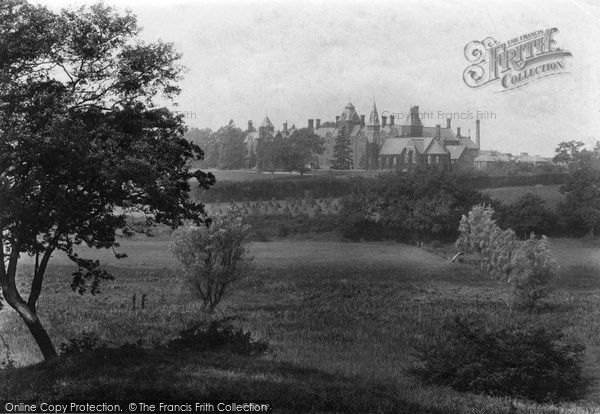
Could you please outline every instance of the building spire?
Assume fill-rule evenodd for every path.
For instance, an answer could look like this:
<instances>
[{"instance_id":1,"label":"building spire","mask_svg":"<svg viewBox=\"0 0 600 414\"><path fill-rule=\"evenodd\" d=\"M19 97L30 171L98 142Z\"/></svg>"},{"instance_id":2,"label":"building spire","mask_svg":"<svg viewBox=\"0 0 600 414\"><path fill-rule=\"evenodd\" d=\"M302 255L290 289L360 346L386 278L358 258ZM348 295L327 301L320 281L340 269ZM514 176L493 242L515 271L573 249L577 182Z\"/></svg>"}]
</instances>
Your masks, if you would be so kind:
<instances>
[{"instance_id":1,"label":"building spire","mask_svg":"<svg viewBox=\"0 0 600 414\"><path fill-rule=\"evenodd\" d=\"M370 114L368 126L378 126L380 125L378 113L375 101L373 101L373 106L372 110Z\"/></svg>"}]
</instances>

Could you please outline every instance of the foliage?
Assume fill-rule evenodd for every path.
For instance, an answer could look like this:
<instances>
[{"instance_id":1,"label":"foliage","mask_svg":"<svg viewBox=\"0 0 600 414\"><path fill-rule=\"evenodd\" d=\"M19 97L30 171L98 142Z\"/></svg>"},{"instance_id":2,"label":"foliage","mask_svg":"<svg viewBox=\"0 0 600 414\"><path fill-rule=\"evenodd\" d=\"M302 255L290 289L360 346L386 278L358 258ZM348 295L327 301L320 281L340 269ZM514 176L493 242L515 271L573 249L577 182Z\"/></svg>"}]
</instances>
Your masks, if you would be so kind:
<instances>
[{"instance_id":1,"label":"foliage","mask_svg":"<svg viewBox=\"0 0 600 414\"><path fill-rule=\"evenodd\" d=\"M0 10L1 53L0 66L0 240L4 253L0 271L0 282L5 300L21 315L47 360L57 356L54 346L37 317L35 307L41 291L46 267L54 251L61 250L73 260L79 269L74 276L72 288L81 292L90 281L95 292L99 281L110 276L94 261L80 258L74 248L81 244L97 248L118 248L117 235L130 235L126 215L132 212L143 214L150 225L157 223L178 226L185 220L203 221L204 205L189 201L190 179L195 178L200 186L206 188L214 182L212 175L189 169L189 160L203 157L200 148L183 138L185 127L182 117L156 105L157 99L172 100L179 92L178 82L183 68L178 64L180 56L169 43L143 43L137 38L139 31L135 17L128 12L122 15L102 4L56 12L24 2L11 2ZM29 298L26 303L16 288L15 278L18 259L23 252L36 257Z\"/></svg>"},{"instance_id":2,"label":"foliage","mask_svg":"<svg viewBox=\"0 0 600 414\"><path fill-rule=\"evenodd\" d=\"M511 262L511 273L508 281L511 287L511 293L510 302L512 306L523 307L531 310L538 304L540 300L548 296L550 290L549 283L557 274L557 266L550 249L550 241L544 236L540 239L535 238L533 234L528 240L519 243L512 255Z\"/></svg>"},{"instance_id":3,"label":"foliage","mask_svg":"<svg viewBox=\"0 0 600 414\"><path fill-rule=\"evenodd\" d=\"M502 230L492 218L494 212L493 208L483 205L477 205L465 216L461 220L459 227L460 234L456 244L457 249L465 253L477 253L480 258L480 262L483 272L495 278L507 281L510 287L510 295L509 302L511 306L533 309L541 299L547 297L550 290L550 282L557 272L557 266L552 256L548 239L544 235L540 240L532 233L526 241L519 241L512 229Z\"/></svg>"},{"instance_id":4,"label":"foliage","mask_svg":"<svg viewBox=\"0 0 600 414\"><path fill-rule=\"evenodd\" d=\"M243 223L242 217L238 210L232 208L228 214L215 216L209 226L195 226L183 227L175 231L172 236L171 251L182 264L193 280L203 304L202 310L207 312L212 313L232 284L242 276L249 261L247 254L247 246L251 237L251 227Z\"/></svg>"},{"instance_id":5,"label":"foliage","mask_svg":"<svg viewBox=\"0 0 600 414\"><path fill-rule=\"evenodd\" d=\"M106 345L101 342L99 337L96 333L92 332L83 332L78 336L70 339L65 343L61 343L60 348L61 354L69 355L70 354L76 354L88 352L93 351L99 349L105 349Z\"/></svg>"},{"instance_id":6,"label":"foliage","mask_svg":"<svg viewBox=\"0 0 600 414\"><path fill-rule=\"evenodd\" d=\"M219 147L220 143L218 142L216 133L209 128L200 129L195 127L188 129L184 135L185 138L202 148L204 152L204 159L199 162L198 166L201 168L217 168L219 160Z\"/></svg>"},{"instance_id":7,"label":"foliage","mask_svg":"<svg viewBox=\"0 0 600 414\"><path fill-rule=\"evenodd\" d=\"M584 393L588 383L582 374L582 364L584 357L584 346L579 344L565 344L561 331L524 323L513 323L506 326L490 326L483 321L458 317L447 321L429 337L416 345L417 354L423 364L411 371L426 383L447 386L462 392L484 393L488 395L530 399L539 402L555 402L578 399Z\"/></svg>"},{"instance_id":8,"label":"foliage","mask_svg":"<svg viewBox=\"0 0 600 414\"><path fill-rule=\"evenodd\" d=\"M501 217L499 221L499 226L506 229L509 228L514 230L517 235L522 238L527 238L529 234L533 233L540 234L548 234L554 231L558 220L555 214L551 210L546 207L546 201L539 196L529 193L520 197L513 203L501 208Z\"/></svg>"},{"instance_id":9,"label":"foliage","mask_svg":"<svg viewBox=\"0 0 600 414\"><path fill-rule=\"evenodd\" d=\"M463 216L459 225L459 236L456 242L456 246L459 251L466 253L476 253L479 255L481 268L483 272L499 279L508 280L510 273L512 256L517 240L516 234L511 229L503 230L498 226L493 218L494 210L492 207L484 205L476 205L469 212L467 216Z\"/></svg>"},{"instance_id":10,"label":"foliage","mask_svg":"<svg viewBox=\"0 0 600 414\"><path fill-rule=\"evenodd\" d=\"M282 159L282 154L284 150L284 142L282 137L279 133L274 136L269 136L263 139L259 139L256 150L257 164L258 169L273 172L278 169L283 168Z\"/></svg>"},{"instance_id":11,"label":"foliage","mask_svg":"<svg viewBox=\"0 0 600 414\"><path fill-rule=\"evenodd\" d=\"M303 128L295 131L288 139L284 140L280 154L281 164L286 171L296 171L302 174L309 170L313 158L315 154L322 154L324 151L324 139L317 135L311 129Z\"/></svg>"},{"instance_id":12,"label":"foliage","mask_svg":"<svg viewBox=\"0 0 600 414\"><path fill-rule=\"evenodd\" d=\"M561 191L565 196L565 201L559 205L558 210L562 221L576 234L580 234L584 232L589 232L594 233L600 231L600 169L588 165L584 165L579 168L570 170L567 182L561 187Z\"/></svg>"},{"instance_id":13,"label":"foliage","mask_svg":"<svg viewBox=\"0 0 600 414\"><path fill-rule=\"evenodd\" d=\"M178 337L169 343L169 348L180 350L192 350L197 352L218 351L225 351L237 354L251 356L260 356L272 350L271 349L267 340L253 340L250 332L237 328L218 320L212 320L208 325L201 323L194 323L180 332Z\"/></svg>"},{"instance_id":14,"label":"foliage","mask_svg":"<svg viewBox=\"0 0 600 414\"><path fill-rule=\"evenodd\" d=\"M239 169L244 168L245 146L244 140L245 138L245 134L240 128L236 127L234 122L231 119L228 125L222 127L214 133L214 137L212 139L218 143L219 147L219 155L218 168L223 169Z\"/></svg>"},{"instance_id":15,"label":"foliage","mask_svg":"<svg viewBox=\"0 0 600 414\"><path fill-rule=\"evenodd\" d=\"M353 161L353 155L350 138L345 134L338 134L335 140L333 151L333 159L329 161L331 164L331 168L337 170L346 170L351 169Z\"/></svg>"},{"instance_id":16,"label":"foliage","mask_svg":"<svg viewBox=\"0 0 600 414\"><path fill-rule=\"evenodd\" d=\"M420 241L457 237L457 224L462 215L470 209L472 205L487 199L487 197L465 187L459 179L460 175L440 171L435 168L424 168L408 173L395 172L383 175L371 185L361 183L356 186L353 195L342 199L341 226L346 229L361 227L368 227L368 222L376 223L383 231L379 237L399 240L416 240Z\"/></svg>"}]
</instances>

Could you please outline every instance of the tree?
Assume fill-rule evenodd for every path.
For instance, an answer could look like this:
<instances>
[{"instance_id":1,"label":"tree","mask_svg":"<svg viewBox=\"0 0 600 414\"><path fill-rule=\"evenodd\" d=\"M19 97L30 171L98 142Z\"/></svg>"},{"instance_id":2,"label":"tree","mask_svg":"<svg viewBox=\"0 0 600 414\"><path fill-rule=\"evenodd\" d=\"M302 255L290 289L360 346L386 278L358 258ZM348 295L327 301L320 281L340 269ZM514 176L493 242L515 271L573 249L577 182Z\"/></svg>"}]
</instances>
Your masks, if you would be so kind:
<instances>
[{"instance_id":1,"label":"tree","mask_svg":"<svg viewBox=\"0 0 600 414\"><path fill-rule=\"evenodd\" d=\"M283 167L283 162L282 160L284 152L284 143L281 134L276 134L274 137L268 136L258 141L256 153L257 157L257 167L262 170L271 172L273 178L275 170Z\"/></svg>"},{"instance_id":2,"label":"tree","mask_svg":"<svg viewBox=\"0 0 600 414\"><path fill-rule=\"evenodd\" d=\"M194 127L185 132L185 138L202 148L204 152L204 159L198 164L202 168L217 168L219 159L219 147L216 134L209 128L201 129Z\"/></svg>"},{"instance_id":3,"label":"tree","mask_svg":"<svg viewBox=\"0 0 600 414\"><path fill-rule=\"evenodd\" d=\"M473 207L467 216L463 216L459 225L460 235L456 242L457 250L466 253L475 253L479 255L482 270L493 277L507 282L510 289L509 302L511 306L521 306L532 310L542 298L547 297L550 291L550 282L557 272L557 266L553 258L549 241L544 235L539 239L532 233L526 241L519 241L512 229L502 230L493 219L494 210L490 206L478 205Z\"/></svg>"},{"instance_id":4,"label":"tree","mask_svg":"<svg viewBox=\"0 0 600 414\"><path fill-rule=\"evenodd\" d=\"M591 165L581 165L580 168L570 170L568 175L567 182L561 187L560 191L565 195L565 200L558 206L559 215L564 223L574 232L588 232L592 234L600 230L600 170L592 167Z\"/></svg>"},{"instance_id":5,"label":"tree","mask_svg":"<svg viewBox=\"0 0 600 414\"><path fill-rule=\"evenodd\" d=\"M232 209L225 215L217 215L208 226L199 226L183 227L175 231L172 237L171 251L182 264L192 279L202 300L202 310L207 312L212 313L232 284L240 278L249 262L247 246L250 241L251 229L249 225L243 223L242 216L238 210Z\"/></svg>"},{"instance_id":6,"label":"tree","mask_svg":"<svg viewBox=\"0 0 600 414\"><path fill-rule=\"evenodd\" d=\"M351 229L356 227L355 222L366 229L368 220L381 229L378 237L406 241L424 241L457 238L457 224L461 217L465 213L475 204L488 201L488 197L467 188L463 185L464 179L456 174L442 171L436 168L420 168L408 173L394 172L378 177L374 184L357 186L351 197L342 198L342 208L341 227ZM356 213L348 214L352 209Z\"/></svg>"},{"instance_id":7,"label":"tree","mask_svg":"<svg viewBox=\"0 0 600 414\"><path fill-rule=\"evenodd\" d=\"M567 165L576 160L581 153L583 148L585 152L584 146L585 146L584 142L572 140L567 142L561 142L555 150L556 155L553 159L553 162L562 164Z\"/></svg>"},{"instance_id":8,"label":"tree","mask_svg":"<svg viewBox=\"0 0 600 414\"><path fill-rule=\"evenodd\" d=\"M322 154L324 151L324 139L314 133L311 129L305 128L296 131L287 139L283 141L280 158L284 169L288 171L297 171L302 174L309 169L311 160L315 154Z\"/></svg>"},{"instance_id":9,"label":"tree","mask_svg":"<svg viewBox=\"0 0 600 414\"><path fill-rule=\"evenodd\" d=\"M523 239L528 238L531 233L542 234L546 234L553 229L557 221L553 212L546 207L546 202L539 196L528 193L519 198L513 203L503 208L502 214L499 223L502 228L509 228L513 230Z\"/></svg>"},{"instance_id":10,"label":"tree","mask_svg":"<svg viewBox=\"0 0 600 414\"><path fill-rule=\"evenodd\" d=\"M349 137L344 134L338 134L335 140L333 151L333 159L329 162L331 162L331 168L337 170L347 170L351 169L353 162L353 155L351 147L351 142Z\"/></svg>"},{"instance_id":11,"label":"tree","mask_svg":"<svg viewBox=\"0 0 600 414\"><path fill-rule=\"evenodd\" d=\"M73 274L72 288L80 293L98 291L100 281L112 277L99 267L99 262L80 257L73 249L78 245L117 249L119 236L131 234L126 215L133 212L144 215L148 224L162 223L175 227L187 219L199 224L205 221L204 205L189 200L190 180L194 178L203 189L214 183L214 177L201 171L190 172L190 159L203 156L200 148L183 138L185 128L182 117L154 105L157 95L170 101L179 93L178 82L182 68L178 63L180 56L170 44L160 42L148 44L136 40L139 31L135 17L129 13L121 14L101 4L56 13L23 1L13 1L0 7L0 241L3 249L3 260L0 266L0 284L5 301L21 315L47 361L57 356L56 351L36 312L36 305L42 291L46 268L53 253L58 250L65 252L79 269ZM16 282L17 266L22 254L35 255L35 265L30 281L30 291L27 301L22 297Z\"/></svg>"},{"instance_id":12,"label":"tree","mask_svg":"<svg viewBox=\"0 0 600 414\"><path fill-rule=\"evenodd\" d=\"M215 138L219 145L219 160L218 165L219 169L240 169L244 168L245 152L245 135L243 131L235 125L234 121L231 119L228 125L222 127L215 132Z\"/></svg>"}]
</instances>

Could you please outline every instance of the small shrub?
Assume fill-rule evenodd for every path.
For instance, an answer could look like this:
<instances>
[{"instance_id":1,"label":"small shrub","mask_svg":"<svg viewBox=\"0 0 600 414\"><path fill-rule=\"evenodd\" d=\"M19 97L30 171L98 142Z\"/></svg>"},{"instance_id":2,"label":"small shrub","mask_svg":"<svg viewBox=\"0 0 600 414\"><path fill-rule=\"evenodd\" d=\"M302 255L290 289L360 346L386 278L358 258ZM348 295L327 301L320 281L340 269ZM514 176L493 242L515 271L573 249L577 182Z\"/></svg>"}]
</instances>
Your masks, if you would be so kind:
<instances>
[{"instance_id":1,"label":"small shrub","mask_svg":"<svg viewBox=\"0 0 600 414\"><path fill-rule=\"evenodd\" d=\"M241 277L249 263L247 255L247 246L251 239L252 234L251 227L243 222L241 213L233 206L227 215L214 217L210 226L192 226L176 230L172 235L171 251L182 264L194 282L202 302L202 310L207 312L212 313L232 284Z\"/></svg>"},{"instance_id":2,"label":"small shrub","mask_svg":"<svg viewBox=\"0 0 600 414\"><path fill-rule=\"evenodd\" d=\"M447 322L428 340L423 340L416 346L417 354L422 364L410 371L426 383L447 386L461 392L483 393L495 396L504 396L525 398L539 402L555 402L580 398L584 393L588 382L582 375L582 363L584 355L584 346L565 344L560 331L523 324L516 324L505 327L490 327L479 321L456 318Z\"/></svg>"},{"instance_id":3,"label":"small shrub","mask_svg":"<svg viewBox=\"0 0 600 414\"><path fill-rule=\"evenodd\" d=\"M237 329L229 325L217 320L213 320L207 325L200 323L196 323L181 331L178 338L174 339L169 346L173 349L179 349L191 350L200 352L215 351L224 351L242 355L255 356L259 356L267 353L270 349L268 342L264 340L253 340L250 333L241 329Z\"/></svg>"},{"instance_id":4,"label":"small shrub","mask_svg":"<svg viewBox=\"0 0 600 414\"><path fill-rule=\"evenodd\" d=\"M468 216L463 216L459 226L460 235L455 246L462 252L479 254L482 271L498 279L507 281L510 287L509 300L510 306L523 307L530 310L536 307L541 299L547 297L550 291L550 282L557 272L557 266L552 256L549 240L545 237L538 239L532 233L527 241L519 241L514 231L501 229L492 218L494 211L490 206L477 205L469 212Z\"/></svg>"},{"instance_id":5,"label":"small shrub","mask_svg":"<svg viewBox=\"0 0 600 414\"><path fill-rule=\"evenodd\" d=\"M68 342L61 344L60 347L61 354L67 355L88 352L103 348L106 348L106 345L101 343L100 339L96 333L90 332L82 332L79 336L69 339Z\"/></svg>"},{"instance_id":6,"label":"small shrub","mask_svg":"<svg viewBox=\"0 0 600 414\"><path fill-rule=\"evenodd\" d=\"M549 282L557 275L557 265L553 258L550 248L550 243L546 237L538 239L532 234L528 240L519 243L512 255L511 266L511 274L508 281L511 287L511 293L510 300L512 306L524 307L531 310L539 304L540 300L548 296L549 290Z\"/></svg>"}]
</instances>

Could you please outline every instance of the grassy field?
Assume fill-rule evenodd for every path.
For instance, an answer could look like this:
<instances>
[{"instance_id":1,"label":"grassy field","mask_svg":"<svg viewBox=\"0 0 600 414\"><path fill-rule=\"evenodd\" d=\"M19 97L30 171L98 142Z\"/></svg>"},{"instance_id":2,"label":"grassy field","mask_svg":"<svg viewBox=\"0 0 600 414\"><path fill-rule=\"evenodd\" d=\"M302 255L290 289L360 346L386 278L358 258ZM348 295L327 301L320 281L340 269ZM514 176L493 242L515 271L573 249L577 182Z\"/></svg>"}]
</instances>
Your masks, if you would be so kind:
<instances>
[{"instance_id":1,"label":"grassy field","mask_svg":"<svg viewBox=\"0 0 600 414\"><path fill-rule=\"evenodd\" d=\"M504 291L500 283L481 279L465 264L451 264L446 258L412 246L387 243L363 243L282 241L252 244L255 270L221 306L219 315L233 317L236 324L252 331L255 338L268 339L275 351L262 357L245 357L215 352L206 353L178 352L155 346L166 342L192 321L199 319L198 305L189 284L168 252L167 240L125 241L122 247L131 257L116 261L108 252L94 252L114 273L116 280L104 283L101 295L82 297L69 291L69 266L66 257L54 257L46 287L39 304L40 315L57 345L84 331L94 331L110 344L140 341L155 348L145 351L99 357L94 354L66 357L56 363L31 365L41 359L23 324L10 309L0 310L0 332L8 342L13 358L21 368L0 373L0 399L28 399L92 397L214 398L271 399L277 412L502 413L600 412L600 391L596 385L584 401L557 406L539 406L525 401L515 402L516 411L510 411L511 400L455 392L449 389L423 386L405 373L415 362L411 344L427 330L435 329L447 315L476 313L500 320L512 317L503 301ZM596 377L600 369L600 254L597 248L575 240L554 240L553 248L561 267L550 309L534 316L540 323L563 327L567 340L582 342L587 347L586 374ZM139 298L147 294L147 307L139 309ZM24 263L20 269L23 274L31 270L31 263ZM138 299L136 310L131 307L134 293Z\"/></svg>"}]
</instances>

